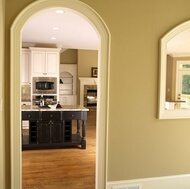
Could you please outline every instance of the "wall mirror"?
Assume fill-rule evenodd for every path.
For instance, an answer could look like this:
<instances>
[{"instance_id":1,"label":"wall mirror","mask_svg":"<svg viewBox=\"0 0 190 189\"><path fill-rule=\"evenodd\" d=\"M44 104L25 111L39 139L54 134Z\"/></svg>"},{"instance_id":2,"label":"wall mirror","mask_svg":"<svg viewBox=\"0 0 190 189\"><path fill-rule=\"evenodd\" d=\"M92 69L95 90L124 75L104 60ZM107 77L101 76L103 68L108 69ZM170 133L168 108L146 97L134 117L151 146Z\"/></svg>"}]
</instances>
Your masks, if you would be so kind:
<instances>
[{"instance_id":1,"label":"wall mirror","mask_svg":"<svg viewBox=\"0 0 190 189\"><path fill-rule=\"evenodd\" d=\"M158 119L169 119L186 118L190 118L190 20L179 25L171 30L165 35L161 38L160 43L160 65L159 86Z\"/></svg>"}]
</instances>

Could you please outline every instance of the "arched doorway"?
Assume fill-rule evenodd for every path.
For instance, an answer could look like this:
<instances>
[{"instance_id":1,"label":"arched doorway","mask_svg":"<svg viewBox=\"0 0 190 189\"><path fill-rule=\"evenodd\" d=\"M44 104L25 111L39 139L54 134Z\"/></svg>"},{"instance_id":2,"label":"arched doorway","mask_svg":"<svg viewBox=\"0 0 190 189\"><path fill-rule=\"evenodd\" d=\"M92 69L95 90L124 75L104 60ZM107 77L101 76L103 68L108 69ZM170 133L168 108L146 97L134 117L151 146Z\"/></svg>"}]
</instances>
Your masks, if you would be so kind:
<instances>
[{"instance_id":1,"label":"arched doorway","mask_svg":"<svg viewBox=\"0 0 190 189\"><path fill-rule=\"evenodd\" d=\"M101 189L106 188L107 172L107 141L108 109L108 104L109 98L108 94L109 84L109 69L110 35L108 29L103 21L95 11L85 4L79 1L75 0L57 0L53 1L49 0L39 1L33 3L24 9L17 17L12 25L11 30L11 182L12 188L16 189L21 188L21 131L20 127L21 123L20 107L20 103L18 103L20 99L20 90L17 89L20 88L20 63L21 35L21 31L23 26L28 19L34 14L42 10L54 7L66 7L77 11L81 13L85 17L90 20L99 32L101 39L101 45L99 51L98 65L99 69L99 78L98 78L100 85L98 85L98 90L97 121L97 140L96 175L96 188Z\"/></svg>"}]
</instances>

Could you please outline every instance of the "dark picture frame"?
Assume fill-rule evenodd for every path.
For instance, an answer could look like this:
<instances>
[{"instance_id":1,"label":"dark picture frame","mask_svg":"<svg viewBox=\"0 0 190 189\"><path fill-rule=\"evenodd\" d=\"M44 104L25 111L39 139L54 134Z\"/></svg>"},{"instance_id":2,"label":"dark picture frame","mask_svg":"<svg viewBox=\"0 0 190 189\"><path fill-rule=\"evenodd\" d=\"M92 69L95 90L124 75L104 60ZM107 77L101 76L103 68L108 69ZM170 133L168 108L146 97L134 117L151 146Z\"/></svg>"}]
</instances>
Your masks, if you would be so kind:
<instances>
[{"instance_id":1,"label":"dark picture frame","mask_svg":"<svg viewBox=\"0 0 190 189\"><path fill-rule=\"evenodd\" d=\"M98 68L96 67L91 67L91 77L98 77Z\"/></svg>"}]
</instances>

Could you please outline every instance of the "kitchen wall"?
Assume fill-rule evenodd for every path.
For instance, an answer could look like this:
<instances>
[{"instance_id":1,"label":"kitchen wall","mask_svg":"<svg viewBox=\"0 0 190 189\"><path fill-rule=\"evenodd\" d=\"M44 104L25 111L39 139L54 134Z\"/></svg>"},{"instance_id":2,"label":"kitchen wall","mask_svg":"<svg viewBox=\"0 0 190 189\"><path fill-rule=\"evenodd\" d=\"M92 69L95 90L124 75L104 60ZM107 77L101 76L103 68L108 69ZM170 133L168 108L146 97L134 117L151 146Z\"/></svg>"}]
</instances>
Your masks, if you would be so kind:
<instances>
[{"instance_id":1,"label":"kitchen wall","mask_svg":"<svg viewBox=\"0 0 190 189\"><path fill-rule=\"evenodd\" d=\"M78 77L91 77L91 67L97 67L98 61L98 51L96 50L86 50L78 49L80 50L73 49L69 49L61 53L60 58L60 63L62 64L73 63L77 63L78 65Z\"/></svg>"},{"instance_id":2,"label":"kitchen wall","mask_svg":"<svg viewBox=\"0 0 190 189\"><path fill-rule=\"evenodd\" d=\"M190 119L174 120L158 120L156 117L157 113L158 85L159 51L159 41L162 36L172 28L181 23L190 19L190 0L161 0L157 1L149 0L140 1L136 0L122 0L118 1L112 0L107 1L97 0L81 0L96 11L102 17L110 31L111 35L110 73L109 86L108 149L108 181L113 181L153 177L158 177L170 175L188 174L190 171L190 165L189 161L190 157L190 139L189 135L190 131ZM35 0L25 0L13 1L9 0L5 2L5 64L4 88L5 92L5 137L6 161L9 162L10 120L10 98L11 94L10 89L10 27L19 12ZM9 164L7 162L6 166L6 177L9 181Z\"/></svg>"},{"instance_id":3,"label":"kitchen wall","mask_svg":"<svg viewBox=\"0 0 190 189\"><path fill-rule=\"evenodd\" d=\"M98 51L96 50L78 50L78 77L91 77L91 67L97 67L98 61Z\"/></svg>"},{"instance_id":4,"label":"kitchen wall","mask_svg":"<svg viewBox=\"0 0 190 189\"><path fill-rule=\"evenodd\" d=\"M77 61L77 49L70 49L63 51L60 55L60 63L63 64L67 64L71 63L71 64L75 63L76 65Z\"/></svg>"}]
</instances>

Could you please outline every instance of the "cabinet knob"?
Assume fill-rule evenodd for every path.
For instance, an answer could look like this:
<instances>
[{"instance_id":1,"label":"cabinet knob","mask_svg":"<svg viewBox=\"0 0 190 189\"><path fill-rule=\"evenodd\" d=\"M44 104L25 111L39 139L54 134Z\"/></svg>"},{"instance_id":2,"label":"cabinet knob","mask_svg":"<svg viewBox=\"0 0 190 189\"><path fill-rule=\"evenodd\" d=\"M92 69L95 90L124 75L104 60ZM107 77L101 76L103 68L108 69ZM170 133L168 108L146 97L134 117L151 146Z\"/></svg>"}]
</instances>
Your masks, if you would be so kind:
<instances>
[{"instance_id":1,"label":"cabinet knob","mask_svg":"<svg viewBox=\"0 0 190 189\"><path fill-rule=\"evenodd\" d=\"M53 115L50 115L50 117L53 117Z\"/></svg>"},{"instance_id":2,"label":"cabinet knob","mask_svg":"<svg viewBox=\"0 0 190 189\"><path fill-rule=\"evenodd\" d=\"M31 115L28 115L28 117L31 117Z\"/></svg>"}]
</instances>

